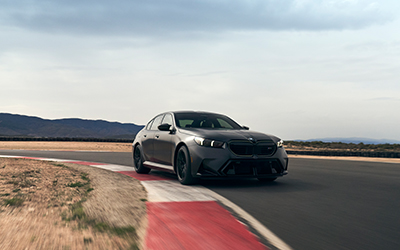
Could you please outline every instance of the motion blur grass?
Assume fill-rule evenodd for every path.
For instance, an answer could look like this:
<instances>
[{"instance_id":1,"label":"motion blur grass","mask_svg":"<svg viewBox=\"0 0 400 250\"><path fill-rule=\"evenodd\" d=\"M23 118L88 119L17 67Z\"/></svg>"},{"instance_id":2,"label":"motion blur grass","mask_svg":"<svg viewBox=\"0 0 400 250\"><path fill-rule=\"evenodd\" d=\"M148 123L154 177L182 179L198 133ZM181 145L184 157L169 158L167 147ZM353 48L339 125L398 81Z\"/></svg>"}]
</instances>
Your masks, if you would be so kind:
<instances>
[{"instance_id":1,"label":"motion blur grass","mask_svg":"<svg viewBox=\"0 0 400 250\"><path fill-rule=\"evenodd\" d=\"M15 197L10 199L6 199L2 200L4 201L4 206L8 206L7 205L18 207L23 205L24 199L17 197Z\"/></svg>"},{"instance_id":2,"label":"motion blur grass","mask_svg":"<svg viewBox=\"0 0 400 250\"><path fill-rule=\"evenodd\" d=\"M96 231L102 233L107 233L121 237L128 241L130 245L128 249L139 249L136 242L137 234L135 228L131 226L125 227L114 227L104 222L99 222L93 219L89 218L86 214L82 203L86 201L86 198L84 198L78 202L71 205L69 212L65 212L61 214L62 219L67 222L72 221L78 221L78 229L84 229L90 227ZM88 240L85 240L86 245L92 242Z\"/></svg>"}]
</instances>

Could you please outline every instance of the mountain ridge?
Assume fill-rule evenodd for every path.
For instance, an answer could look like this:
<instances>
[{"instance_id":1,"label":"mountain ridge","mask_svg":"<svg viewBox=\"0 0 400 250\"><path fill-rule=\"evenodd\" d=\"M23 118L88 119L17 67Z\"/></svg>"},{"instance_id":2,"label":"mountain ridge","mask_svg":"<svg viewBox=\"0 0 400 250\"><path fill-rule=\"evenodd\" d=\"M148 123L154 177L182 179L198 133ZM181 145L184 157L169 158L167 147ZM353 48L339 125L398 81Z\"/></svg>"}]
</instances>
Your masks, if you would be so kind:
<instances>
[{"instance_id":1,"label":"mountain ridge","mask_svg":"<svg viewBox=\"0 0 400 250\"><path fill-rule=\"evenodd\" d=\"M93 120L76 118L50 119L44 119L39 117L6 113L0 113L0 136L13 137L53 137L84 138L106 138L129 139L133 139L139 130L141 130L144 126L129 123L111 122L103 120Z\"/></svg>"}]
</instances>

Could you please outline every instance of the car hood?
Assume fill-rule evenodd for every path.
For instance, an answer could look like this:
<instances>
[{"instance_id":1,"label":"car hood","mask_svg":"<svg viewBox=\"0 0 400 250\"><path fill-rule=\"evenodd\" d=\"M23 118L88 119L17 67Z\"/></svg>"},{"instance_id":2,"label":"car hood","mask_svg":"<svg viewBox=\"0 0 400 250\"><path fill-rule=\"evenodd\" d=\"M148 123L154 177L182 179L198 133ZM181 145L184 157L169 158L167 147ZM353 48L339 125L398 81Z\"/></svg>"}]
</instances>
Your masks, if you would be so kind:
<instances>
[{"instance_id":1,"label":"car hood","mask_svg":"<svg viewBox=\"0 0 400 250\"><path fill-rule=\"evenodd\" d=\"M244 130L222 130L202 129L193 128L191 129L180 129L180 132L183 133L195 136L204 137L202 138L217 140L225 142L232 140L249 140L249 138L253 138L255 141L264 140L270 140L276 143L280 140L278 137L271 135L254 131Z\"/></svg>"}]
</instances>

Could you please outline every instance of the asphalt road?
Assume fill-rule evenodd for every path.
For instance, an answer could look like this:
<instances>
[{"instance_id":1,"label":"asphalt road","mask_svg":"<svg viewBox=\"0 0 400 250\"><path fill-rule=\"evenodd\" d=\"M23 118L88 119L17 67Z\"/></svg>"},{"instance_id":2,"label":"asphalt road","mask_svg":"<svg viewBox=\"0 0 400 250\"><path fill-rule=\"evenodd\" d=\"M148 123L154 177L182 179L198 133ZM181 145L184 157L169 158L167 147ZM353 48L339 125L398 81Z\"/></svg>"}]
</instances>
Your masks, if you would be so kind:
<instances>
[{"instance_id":1,"label":"asphalt road","mask_svg":"<svg viewBox=\"0 0 400 250\"><path fill-rule=\"evenodd\" d=\"M400 249L400 164L349 161L306 159L291 159L289 164L289 174L273 183L262 184L256 180L226 181L222 180L202 181L201 184L220 194L235 203L257 219L287 243L295 249L365 249ZM40 151L20 151L0 150L0 154L7 155L17 155L80 160L126 165L132 165L132 157L130 153L68 152Z\"/></svg>"}]
</instances>

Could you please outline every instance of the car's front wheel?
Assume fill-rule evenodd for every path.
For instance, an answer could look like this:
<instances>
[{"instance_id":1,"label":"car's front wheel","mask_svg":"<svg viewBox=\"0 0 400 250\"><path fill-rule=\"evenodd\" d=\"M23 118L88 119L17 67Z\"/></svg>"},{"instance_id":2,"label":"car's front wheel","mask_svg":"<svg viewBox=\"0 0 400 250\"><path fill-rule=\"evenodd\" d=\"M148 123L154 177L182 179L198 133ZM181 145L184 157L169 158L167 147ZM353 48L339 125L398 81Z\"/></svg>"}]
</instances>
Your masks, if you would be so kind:
<instances>
[{"instance_id":1,"label":"car's front wheel","mask_svg":"<svg viewBox=\"0 0 400 250\"><path fill-rule=\"evenodd\" d=\"M176 159L176 171L178 179L179 180L181 184L187 185L194 184L196 179L192 177L191 172L191 164L190 157L188 149L184 146L183 146L179 148Z\"/></svg>"},{"instance_id":2,"label":"car's front wheel","mask_svg":"<svg viewBox=\"0 0 400 250\"><path fill-rule=\"evenodd\" d=\"M138 145L136 146L135 146L133 154L134 167L136 172L138 173L145 174L149 173L151 169L144 166L143 163L143 158L141 152L140 146Z\"/></svg>"}]
</instances>

